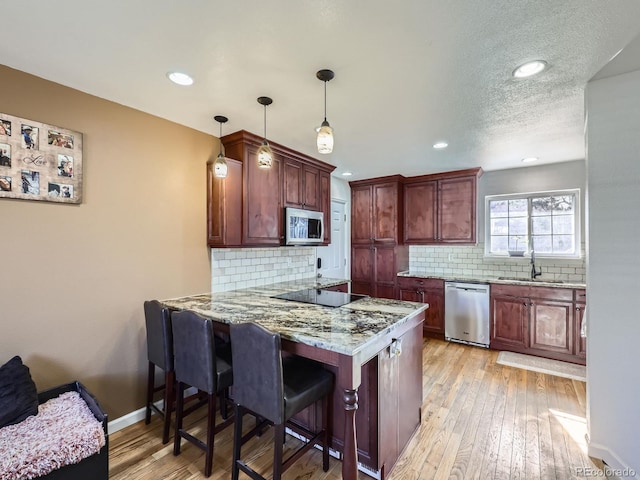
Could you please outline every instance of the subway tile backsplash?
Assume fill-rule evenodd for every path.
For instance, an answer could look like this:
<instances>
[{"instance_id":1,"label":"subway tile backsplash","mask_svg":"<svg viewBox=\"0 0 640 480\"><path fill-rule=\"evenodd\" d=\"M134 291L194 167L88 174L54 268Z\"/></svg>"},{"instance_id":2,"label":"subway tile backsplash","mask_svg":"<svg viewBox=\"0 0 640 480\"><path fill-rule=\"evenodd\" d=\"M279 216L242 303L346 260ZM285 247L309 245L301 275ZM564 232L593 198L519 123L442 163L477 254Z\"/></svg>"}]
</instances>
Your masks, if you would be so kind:
<instances>
[{"instance_id":1,"label":"subway tile backsplash","mask_svg":"<svg viewBox=\"0 0 640 480\"><path fill-rule=\"evenodd\" d=\"M211 292L221 292L244 288L255 287L279 282L311 278L315 276L315 266L316 252L315 247L278 247L274 248L239 248L211 249L212 275Z\"/></svg>"},{"instance_id":2,"label":"subway tile backsplash","mask_svg":"<svg viewBox=\"0 0 640 480\"><path fill-rule=\"evenodd\" d=\"M409 246L409 258L410 270L428 275L457 276L467 277L492 278L504 276L511 277L528 277L531 270L530 259L526 257L522 258L484 258L484 243L476 246ZM582 259L572 260L548 259L536 258L536 266L542 268L542 279L575 283L586 283L586 271L584 251L583 245Z\"/></svg>"}]
</instances>

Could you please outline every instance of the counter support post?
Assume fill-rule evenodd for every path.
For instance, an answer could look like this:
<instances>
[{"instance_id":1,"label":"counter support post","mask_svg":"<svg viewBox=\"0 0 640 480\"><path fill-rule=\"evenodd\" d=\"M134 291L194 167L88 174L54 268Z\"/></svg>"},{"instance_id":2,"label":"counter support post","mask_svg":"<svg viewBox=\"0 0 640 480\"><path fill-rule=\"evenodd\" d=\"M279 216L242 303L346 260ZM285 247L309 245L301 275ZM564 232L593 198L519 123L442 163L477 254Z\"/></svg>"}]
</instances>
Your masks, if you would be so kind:
<instances>
[{"instance_id":1,"label":"counter support post","mask_svg":"<svg viewBox=\"0 0 640 480\"><path fill-rule=\"evenodd\" d=\"M357 389L344 389L343 402L344 400L345 420L344 445L343 455L342 476L343 480L357 480L357 453L356 430L355 417L358 406L357 403L358 398L357 393Z\"/></svg>"}]
</instances>

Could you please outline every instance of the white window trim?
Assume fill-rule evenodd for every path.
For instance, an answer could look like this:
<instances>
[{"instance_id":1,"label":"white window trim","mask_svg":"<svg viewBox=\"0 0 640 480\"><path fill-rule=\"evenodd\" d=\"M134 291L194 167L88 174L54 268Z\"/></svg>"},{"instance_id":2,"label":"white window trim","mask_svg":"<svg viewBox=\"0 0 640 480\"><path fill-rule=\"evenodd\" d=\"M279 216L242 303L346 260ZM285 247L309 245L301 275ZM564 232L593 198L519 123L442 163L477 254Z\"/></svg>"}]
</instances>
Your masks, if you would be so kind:
<instances>
[{"instance_id":1,"label":"white window trim","mask_svg":"<svg viewBox=\"0 0 640 480\"><path fill-rule=\"evenodd\" d=\"M491 240L491 221L489 206L489 202L495 200L506 200L528 198L542 196L575 195L575 223L574 227L575 243L576 252L572 255L562 254L536 253L536 258L569 259L578 259L582 258L581 237L581 208L580 210L581 197L579 188L562 190L545 191L485 196L485 216L484 220L485 234L485 239L484 257L489 258L497 258L518 260L523 257L510 257L507 253L503 254L495 253L490 252ZM530 249L528 244L525 256L530 258Z\"/></svg>"}]
</instances>

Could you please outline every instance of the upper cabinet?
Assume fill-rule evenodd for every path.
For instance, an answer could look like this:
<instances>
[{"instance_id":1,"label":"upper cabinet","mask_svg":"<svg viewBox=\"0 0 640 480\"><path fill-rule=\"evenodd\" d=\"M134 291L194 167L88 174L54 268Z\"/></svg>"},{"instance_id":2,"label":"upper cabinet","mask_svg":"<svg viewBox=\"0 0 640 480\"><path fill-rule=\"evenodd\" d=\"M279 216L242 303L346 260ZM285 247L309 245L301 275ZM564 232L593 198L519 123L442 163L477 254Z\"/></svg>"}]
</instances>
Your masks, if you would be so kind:
<instances>
[{"instance_id":1,"label":"upper cabinet","mask_svg":"<svg viewBox=\"0 0 640 480\"><path fill-rule=\"evenodd\" d=\"M404 215L403 219L404 235L404 244L439 244L443 243L472 244L476 243L477 180L483 171L479 168L473 169L407 178L404 187Z\"/></svg>"},{"instance_id":2,"label":"upper cabinet","mask_svg":"<svg viewBox=\"0 0 640 480\"><path fill-rule=\"evenodd\" d=\"M214 178L212 171L212 165L208 163L208 210L208 243L212 247L263 246L278 246L284 244L283 208L289 206L325 212L325 243L330 243L330 179L329 175L336 167L306 156L281 145L270 142L274 156L271 168L258 168L257 153L263 138L242 130L222 137L229 169L228 176L223 179Z\"/></svg>"},{"instance_id":3,"label":"upper cabinet","mask_svg":"<svg viewBox=\"0 0 640 480\"><path fill-rule=\"evenodd\" d=\"M400 244L402 239L401 233L402 199L402 176L396 176L360 181L350 182L352 197L352 243L359 244Z\"/></svg>"}]
</instances>

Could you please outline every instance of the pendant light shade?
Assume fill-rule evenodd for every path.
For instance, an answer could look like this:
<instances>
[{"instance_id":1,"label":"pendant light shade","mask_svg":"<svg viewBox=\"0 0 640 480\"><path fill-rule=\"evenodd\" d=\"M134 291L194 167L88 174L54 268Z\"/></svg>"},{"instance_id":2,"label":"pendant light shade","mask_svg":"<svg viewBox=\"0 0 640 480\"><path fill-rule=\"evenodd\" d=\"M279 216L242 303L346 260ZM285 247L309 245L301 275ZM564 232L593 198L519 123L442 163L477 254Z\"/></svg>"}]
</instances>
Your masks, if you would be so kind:
<instances>
[{"instance_id":1,"label":"pendant light shade","mask_svg":"<svg viewBox=\"0 0 640 480\"><path fill-rule=\"evenodd\" d=\"M220 148L219 153L214 163L214 176L218 178L226 178L228 171L228 166L225 157L223 153L223 145L221 140L220 141ZM228 118L224 116L215 116L214 119L215 121L220 123L220 139L221 139L222 135L222 125L228 121Z\"/></svg>"},{"instance_id":2,"label":"pendant light shade","mask_svg":"<svg viewBox=\"0 0 640 480\"><path fill-rule=\"evenodd\" d=\"M258 97L257 102L264 106L264 138L262 144L259 148L257 153L258 159L258 164L259 168L265 168L263 169L271 168L273 160L273 153L269 144L267 140L266 129L266 107L274 101L268 97Z\"/></svg>"},{"instance_id":3,"label":"pendant light shade","mask_svg":"<svg viewBox=\"0 0 640 480\"><path fill-rule=\"evenodd\" d=\"M318 152L322 154L327 154L332 152L334 144L333 130L326 118L326 86L327 82L334 78L334 73L332 70L324 69L317 72L316 77L320 80L324 82L324 119L320 127L317 131L317 144Z\"/></svg>"}]
</instances>

